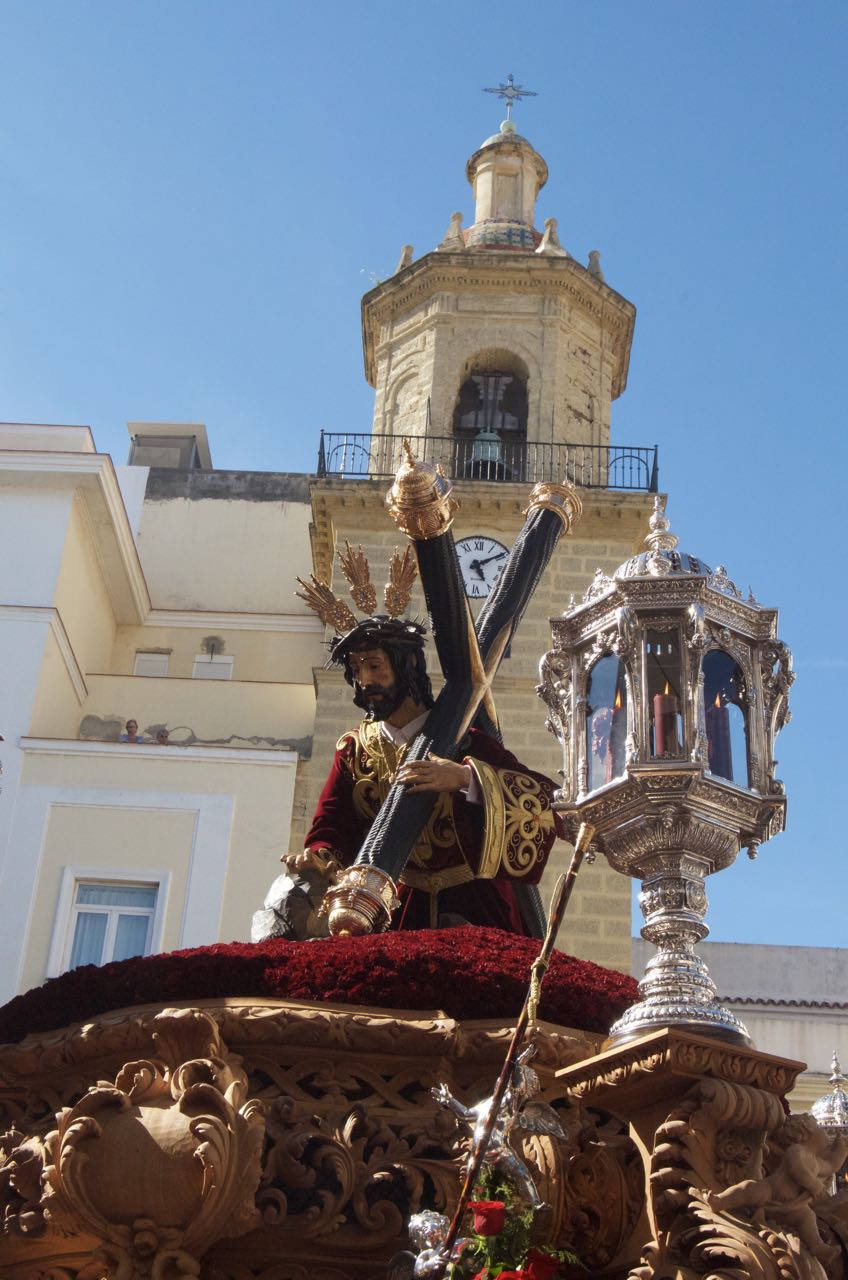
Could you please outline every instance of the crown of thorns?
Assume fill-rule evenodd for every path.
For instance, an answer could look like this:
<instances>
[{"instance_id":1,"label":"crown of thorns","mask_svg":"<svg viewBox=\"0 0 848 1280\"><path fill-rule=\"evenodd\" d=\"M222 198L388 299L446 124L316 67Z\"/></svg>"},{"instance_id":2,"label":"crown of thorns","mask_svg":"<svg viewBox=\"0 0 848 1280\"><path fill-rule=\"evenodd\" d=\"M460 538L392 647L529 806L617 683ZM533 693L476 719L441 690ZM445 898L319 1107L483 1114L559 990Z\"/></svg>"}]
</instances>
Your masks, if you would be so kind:
<instances>
[{"instance_id":1,"label":"crown of thorns","mask_svg":"<svg viewBox=\"0 0 848 1280\"><path fill-rule=\"evenodd\" d=\"M330 644L332 662L343 662L348 652L368 641L423 645L425 629L421 623L400 619L408 604L417 572L411 545L402 552L396 547L389 563L388 577L383 594L386 614L376 614L377 596L370 577L370 567L361 545L355 550L347 540L344 551L339 552L339 564L350 587L352 600L367 616L359 619L345 602L337 597L326 583L311 574L308 582L298 577L297 581L303 590L296 593L324 622L334 628L335 634Z\"/></svg>"},{"instance_id":2,"label":"crown of thorns","mask_svg":"<svg viewBox=\"0 0 848 1280\"><path fill-rule=\"evenodd\" d=\"M359 620L347 634L334 636L330 644L330 664L343 665L350 653L369 647L397 647L421 650L425 642L426 628L422 622L391 618L385 615L375 615Z\"/></svg>"}]
</instances>

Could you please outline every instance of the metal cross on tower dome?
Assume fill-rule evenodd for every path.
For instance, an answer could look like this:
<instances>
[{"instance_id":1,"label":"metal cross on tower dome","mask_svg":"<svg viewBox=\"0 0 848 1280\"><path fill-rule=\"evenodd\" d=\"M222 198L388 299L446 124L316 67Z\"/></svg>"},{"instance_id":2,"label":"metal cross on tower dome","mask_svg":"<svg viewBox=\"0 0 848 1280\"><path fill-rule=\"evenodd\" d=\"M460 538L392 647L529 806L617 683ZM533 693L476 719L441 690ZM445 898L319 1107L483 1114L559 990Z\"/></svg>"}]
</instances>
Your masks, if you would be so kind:
<instances>
[{"instance_id":1,"label":"metal cross on tower dome","mask_svg":"<svg viewBox=\"0 0 848 1280\"><path fill-rule=\"evenodd\" d=\"M484 92L494 94L507 102L507 120L511 120L512 107L514 103L524 97L533 96L538 96L536 92L524 89L521 85L516 85L512 74L508 74L506 83L502 83L497 87L483 88Z\"/></svg>"}]
</instances>

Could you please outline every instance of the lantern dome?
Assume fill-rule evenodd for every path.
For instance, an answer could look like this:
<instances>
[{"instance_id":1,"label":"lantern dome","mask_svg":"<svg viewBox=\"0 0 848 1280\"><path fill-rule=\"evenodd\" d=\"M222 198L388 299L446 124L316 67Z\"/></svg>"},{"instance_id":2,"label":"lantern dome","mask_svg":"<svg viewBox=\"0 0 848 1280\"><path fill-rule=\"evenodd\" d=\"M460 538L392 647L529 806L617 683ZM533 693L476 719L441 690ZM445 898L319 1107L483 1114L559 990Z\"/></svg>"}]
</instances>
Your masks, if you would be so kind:
<instances>
[{"instance_id":1,"label":"lantern dome","mask_svg":"<svg viewBox=\"0 0 848 1280\"><path fill-rule=\"evenodd\" d=\"M695 575L712 578L712 569L699 558L678 550L678 537L670 532L669 521L663 509L663 500L659 495L654 498L654 510L649 520L650 532L645 538L647 549L629 559L619 566L613 575L614 579L645 576L658 577L677 575Z\"/></svg>"},{"instance_id":2,"label":"lantern dome","mask_svg":"<svg viewBox=\"0 0 848 1280\"><path fill-rule=\"evenodd\" d=\"M831 1067L830 1083L833 1087L832 1091L824 1095L815 1102L811 1108L811 1112L820 1125L827 1130L848 1134L848 1095L845 1090L846 1078L843 1074L838 1057L834 1052Z\"/></svg>"}]
</instances>

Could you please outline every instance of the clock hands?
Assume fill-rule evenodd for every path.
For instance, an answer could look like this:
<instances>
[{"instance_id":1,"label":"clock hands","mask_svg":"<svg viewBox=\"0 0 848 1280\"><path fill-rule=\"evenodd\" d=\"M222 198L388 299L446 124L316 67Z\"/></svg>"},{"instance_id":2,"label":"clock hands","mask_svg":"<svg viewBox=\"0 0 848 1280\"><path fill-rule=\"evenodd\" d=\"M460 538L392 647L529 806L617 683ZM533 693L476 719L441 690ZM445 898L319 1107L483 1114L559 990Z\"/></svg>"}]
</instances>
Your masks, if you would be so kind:
<instances>
[{"instance_id":1,"label":"clock hands","mask_svg":"<svg viewBox=\"0 0 848 1280\"><path fill-rule=\"evenodd\" d=\"M485 575L482 568L489 563L503 558L508 554L505 550L488 557L482 560L476 559L470 562L469 567L476 572L481 580L485 580Z\"/></svg>"}]
</instances>

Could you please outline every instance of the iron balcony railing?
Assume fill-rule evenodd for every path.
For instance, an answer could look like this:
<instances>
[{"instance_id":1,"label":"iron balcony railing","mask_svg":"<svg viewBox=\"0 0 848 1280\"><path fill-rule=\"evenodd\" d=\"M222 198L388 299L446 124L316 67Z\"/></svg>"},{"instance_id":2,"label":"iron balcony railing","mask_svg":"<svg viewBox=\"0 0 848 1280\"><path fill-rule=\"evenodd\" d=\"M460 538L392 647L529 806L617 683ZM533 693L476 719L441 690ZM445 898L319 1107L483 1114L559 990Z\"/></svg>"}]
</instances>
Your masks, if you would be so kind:
<instances>
[{"instance_id":1,"label":"iron balcony railing","mask_svg":"<svg viewBox=\"0 0 848 1280\"><path fill-rule=\"evenodd\" d=\"M656 446L606 446L571 443L556 444L500 439L493 434L485 439L423 436L410 440L417 459L440 465L450 478L499 482L535 483L545 480L567 480L586 487L658 492L658 451ZM402 461L404 437L358 433L320 433L318 476L346 479L385 479L394 475Z\"/></svg>"}]
</instances>

